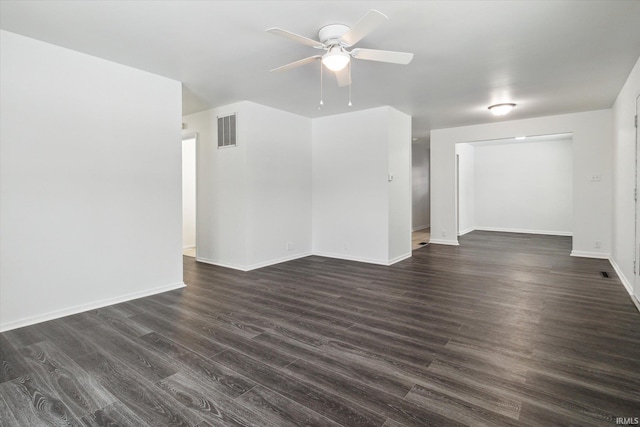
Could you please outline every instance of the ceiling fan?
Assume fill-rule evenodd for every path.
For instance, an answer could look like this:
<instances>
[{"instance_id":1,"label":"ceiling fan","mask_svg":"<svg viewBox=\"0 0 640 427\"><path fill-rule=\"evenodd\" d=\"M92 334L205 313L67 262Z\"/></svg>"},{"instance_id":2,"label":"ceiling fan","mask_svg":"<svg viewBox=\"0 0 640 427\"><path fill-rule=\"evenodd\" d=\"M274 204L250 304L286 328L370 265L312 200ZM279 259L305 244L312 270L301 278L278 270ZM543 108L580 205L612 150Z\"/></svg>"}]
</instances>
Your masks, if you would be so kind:
<instances>
[{"instance_id":1,"label":"ceiling fan","mask_svg":"<svg viewBox=\"0 0 640 427\"><path fill-rule=\"evenodd\" d=\"M352 27L341 24L333 24L322 27L318 32L319 41L315 40L278 28L272 28L265 30L269 33L284 37L326 52L321 55L316 55L281 66L269 71L284 71L313 62L320 60L329 69L335 72L339 86L347 86L351 84L350 67L347 67L352 58L406 65L414 58L412 53L357 48L346 50L353 46L383 23L388 20L387 16L376 10L371 10Z\"/></svg>"}]
</instances>

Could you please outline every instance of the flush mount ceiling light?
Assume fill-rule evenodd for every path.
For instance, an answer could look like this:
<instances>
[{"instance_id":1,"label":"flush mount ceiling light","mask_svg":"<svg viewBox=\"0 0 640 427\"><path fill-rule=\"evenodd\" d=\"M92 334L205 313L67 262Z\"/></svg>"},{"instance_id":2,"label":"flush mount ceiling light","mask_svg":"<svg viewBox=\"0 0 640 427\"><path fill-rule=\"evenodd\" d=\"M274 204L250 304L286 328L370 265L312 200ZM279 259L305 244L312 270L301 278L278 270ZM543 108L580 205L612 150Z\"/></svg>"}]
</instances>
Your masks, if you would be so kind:
<instances>
[{"instance_id":1,"label":"flush mount ceiling light","mask_svg":"<svg viewBox=\"0 0 640 427\"><path fill-rule=\"evenodd\" d=\"M489 106L488 108L492 113L493 114L497 116L501 116L505 115L511 111L516 105L515 103L500 103L502 104L497 104Z\"/></svg>"},{"instance_id":2,"label":"flush mount ceiling light","mask_svg":"<svg viewBox=\"0 0 640 427\"><path fill-rule=\"evenodd\" d=\"M349 53L345 52L340 46L333 46L327 53L322 56L322 63L329 69L333 71L339 71L345 68L350 61L350 57Z\"/></svg>"}]
</instances>

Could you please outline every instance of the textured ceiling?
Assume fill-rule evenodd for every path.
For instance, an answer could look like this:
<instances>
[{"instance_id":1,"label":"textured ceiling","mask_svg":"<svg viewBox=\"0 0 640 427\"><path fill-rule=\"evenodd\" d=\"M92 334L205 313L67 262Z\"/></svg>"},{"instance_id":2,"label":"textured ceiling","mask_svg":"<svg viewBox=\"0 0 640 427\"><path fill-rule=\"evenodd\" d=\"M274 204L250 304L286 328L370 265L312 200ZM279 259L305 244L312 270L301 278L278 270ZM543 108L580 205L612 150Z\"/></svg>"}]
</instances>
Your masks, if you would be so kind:
<instances>
[{"instance_id":1,"label":"textured ceiling","mask_svg":"<svg viewBox=\"0 0 640 427\"><path fill-rule=\"evenodd\" d=\"M640 1L335 1L0 1L0 28L184 82L183 113L187 114L245 99L312 118L385 105L389 105L413 116L413 136L426 141L430 129L609 108L640 55ZM414 52L414 61L405 66L357 60L353 63L352 107L348 107L348 89L338 87L333 76L325 72L323 109L318 109L320 84L318 63L279 73L268 73L273 68L318 53L313 48L265 33L266 28L280 27L314 39L320 26L332 23L354 24L371 8L387 14L389 21L358 43L357 47ZM486 107L497 102L514 102L519 104L507 118L492 117Z\"/></svg>"}]
</instances>

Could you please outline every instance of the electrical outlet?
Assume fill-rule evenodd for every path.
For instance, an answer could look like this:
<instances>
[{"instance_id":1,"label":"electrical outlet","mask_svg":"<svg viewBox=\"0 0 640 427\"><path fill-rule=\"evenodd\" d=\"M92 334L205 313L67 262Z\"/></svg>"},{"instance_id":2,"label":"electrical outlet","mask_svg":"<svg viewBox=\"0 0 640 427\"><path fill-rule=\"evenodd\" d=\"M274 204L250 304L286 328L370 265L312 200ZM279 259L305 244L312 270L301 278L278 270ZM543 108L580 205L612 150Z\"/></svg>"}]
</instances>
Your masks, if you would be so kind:
<instances>
[{"instance_id":1,"label":"electrical outlet","mask_svg":"<svg viewBox=\"0 0 640 427\"><path fill-rule=\"evenodd\" d=\"M601 182L601 175L599 174L593 174L591 178L591 182Z\"/></svg>"},{"instance_id":2,"label":"electrical outlet","mask_svg":"<svg viewBox=\"0 0 640 427\"><path fill-rule=\"evenodd\" d=\"M293 249L293 244L292 242L288 242L286 245L287 252L288 251L292 251Z\"/></svg>"},{"instance_id":3,"label":"electrical outlet","mask_svg":"<svg viewBox=\"0 0 640 427\"><path fill-rule=\"evenodd\" d=\"M443 237L446 237L447 233L446 230L443 229L441 233L442 238Z\"/></svg>"},{"instance_id":4,"label":"electrical outlet","mask_svg":"<svg viewBox=\"0 0 640 427\"><path fill-rule=\"evenodd\" d=\"M598 240L599 241L595 241L595 248L601 248L601 242Z\"/></svg>"}]
</instances>

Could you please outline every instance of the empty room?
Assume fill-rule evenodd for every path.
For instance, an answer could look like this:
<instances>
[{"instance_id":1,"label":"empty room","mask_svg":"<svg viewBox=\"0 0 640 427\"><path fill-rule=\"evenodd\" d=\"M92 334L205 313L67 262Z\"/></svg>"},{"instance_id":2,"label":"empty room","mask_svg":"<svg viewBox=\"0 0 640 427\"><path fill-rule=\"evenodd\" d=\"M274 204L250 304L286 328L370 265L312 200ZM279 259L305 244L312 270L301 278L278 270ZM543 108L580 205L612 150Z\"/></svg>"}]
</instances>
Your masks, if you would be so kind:
<instances>
[{"instance_id":1,"label":"empty room","mask_svg":"<svg viewBox=\"0 0 640 427\"><path fill-rule=\"evenodd\" d=\"M431 426L579 426L640 424L640 213L639 207L640 1L118 1L0 0L0 425L5 426Z\"/></svg>"}]
</instances>

